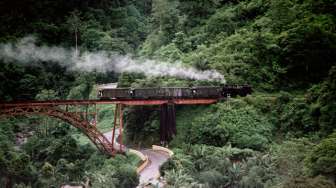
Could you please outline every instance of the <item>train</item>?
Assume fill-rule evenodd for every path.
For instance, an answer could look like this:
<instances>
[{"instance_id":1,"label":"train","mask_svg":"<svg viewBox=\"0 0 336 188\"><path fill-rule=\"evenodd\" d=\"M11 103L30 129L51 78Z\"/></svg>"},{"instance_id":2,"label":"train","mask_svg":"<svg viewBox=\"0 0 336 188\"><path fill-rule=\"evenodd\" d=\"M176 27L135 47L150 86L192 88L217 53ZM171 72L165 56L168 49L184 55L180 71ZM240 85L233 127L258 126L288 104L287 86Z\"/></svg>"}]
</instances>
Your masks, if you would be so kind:
<instances>
[{"instance_id":1,"label":"train","mask_svg":"<svg viewBox=\"0 0 336 188\"><path fill-rule=\"evenodd\" d=\"M102 88L98 90L98 98L106 100L117 99L123 99L127 100L128 99L176 99L203 98L207 98L216 99L232 97L240 96L243 97L247 95L252 93L252 87L249 85L225 85L221 86L209 86L187 87L168 87L146 88Z\"/></svg>"}]
</instances>

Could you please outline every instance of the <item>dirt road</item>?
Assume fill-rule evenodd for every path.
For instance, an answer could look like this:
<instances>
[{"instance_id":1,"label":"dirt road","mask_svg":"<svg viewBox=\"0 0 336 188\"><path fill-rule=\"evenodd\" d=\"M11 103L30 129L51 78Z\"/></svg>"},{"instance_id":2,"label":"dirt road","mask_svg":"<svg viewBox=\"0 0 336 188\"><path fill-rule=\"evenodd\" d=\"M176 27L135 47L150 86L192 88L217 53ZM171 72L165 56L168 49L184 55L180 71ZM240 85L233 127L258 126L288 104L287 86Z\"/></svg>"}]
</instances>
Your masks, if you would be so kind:
<instances>
[{"instance_id":1,"label":"dirt road","mask_svg":"<svg viewBox=\"0 0 336 188\"><path fill-rule=\"evenodd\" d=\"M140 183L138 187L143 187L148 184L156 185L160 188L162 186L158 180L157 179L159 176L159 168L169 157L170 156L166 153L158 151L155 151L151 149L143 149L139 151L149 158L149 163L140 173ZM114 144L114 148L118 150L119 150L120 146L116 141L120 133L120 129L116 129L115 131ZM104 133L105 137L109 140L112 140L112 131L106 133ZM127 147L122 145L123 149Z\"/></svg>"},{"instance_id":2,"label":"dirt road","mask_svg":"<svg viewBox=\"0 0 336 188\"><path fill-rule=\"evenodd\" d=\"M160 184L159 183L157 179L159 176L159 168L169 157L169 155L163 152L157 151L155 151L151 149L147 149L143 150L140 150L144 155L148 156L150 163L140 174L140 184L143 184L150 183L154 185Z\"/></svg>"}]
</instances>

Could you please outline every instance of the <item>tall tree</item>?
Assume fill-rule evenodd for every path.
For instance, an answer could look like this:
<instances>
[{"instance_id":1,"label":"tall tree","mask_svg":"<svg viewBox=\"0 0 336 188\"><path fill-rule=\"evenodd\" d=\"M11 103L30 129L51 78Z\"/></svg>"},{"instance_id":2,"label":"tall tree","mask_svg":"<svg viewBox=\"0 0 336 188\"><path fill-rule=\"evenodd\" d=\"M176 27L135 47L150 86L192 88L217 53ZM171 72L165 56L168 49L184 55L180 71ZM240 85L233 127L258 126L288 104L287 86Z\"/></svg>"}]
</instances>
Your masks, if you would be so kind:
<instances>
[{"instance_id":1,"label":"tall tree","mask_svg":"<svg viewBox=\"0 0 336 188\"><path fill-rule=\"evenodd\" d=\"M177 9L178 5L178 2L176 1L158 0L154 0L152 6L152 16L154 27L159 28L159 31L164 32L164 33L170 35L167 37L173 37L176 31L176 27L178 22L179 10Z\"/></svg>"},{"instance_id":2,"label":"tall tree","mask_svg":"<svg viewBox=\"0 0 336 188\"><path fill-rule=\"evenodd\" d=\"M77 57L78 53L78 37L80 28L82 24L82 22L80 18L80 12L78 10L74 10L76 11L71 12L69 17L68 17L67 21L66 21L69 27L70 32L72 32L74 34L75 38L75 51Z\"/></svg>"}]
</instances>

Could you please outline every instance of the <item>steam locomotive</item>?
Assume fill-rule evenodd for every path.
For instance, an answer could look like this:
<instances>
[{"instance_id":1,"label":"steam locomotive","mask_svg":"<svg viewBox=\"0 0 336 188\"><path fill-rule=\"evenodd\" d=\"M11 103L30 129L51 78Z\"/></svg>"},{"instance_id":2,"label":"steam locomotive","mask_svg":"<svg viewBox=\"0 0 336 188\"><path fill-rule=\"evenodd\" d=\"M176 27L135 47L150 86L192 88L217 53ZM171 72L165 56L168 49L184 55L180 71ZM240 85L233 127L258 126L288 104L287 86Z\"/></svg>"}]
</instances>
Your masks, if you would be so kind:
<instances>
[{"instance_id":1,"label":"steam locomotive","mask_svg":"<svg viewBox=\"0 0 336 188\"><path fill-rule=\"evenodd\" d=\"M213 98L217 99L230 97L241 96L245 96L252 93L252 88L248 85L224 85L222 86L210 86L188 87L171 87L149 88L110 88L106 89L106 88L98 90L98 98L101 99L162 99L197 98Z\"/></svg>"}]
</instances>

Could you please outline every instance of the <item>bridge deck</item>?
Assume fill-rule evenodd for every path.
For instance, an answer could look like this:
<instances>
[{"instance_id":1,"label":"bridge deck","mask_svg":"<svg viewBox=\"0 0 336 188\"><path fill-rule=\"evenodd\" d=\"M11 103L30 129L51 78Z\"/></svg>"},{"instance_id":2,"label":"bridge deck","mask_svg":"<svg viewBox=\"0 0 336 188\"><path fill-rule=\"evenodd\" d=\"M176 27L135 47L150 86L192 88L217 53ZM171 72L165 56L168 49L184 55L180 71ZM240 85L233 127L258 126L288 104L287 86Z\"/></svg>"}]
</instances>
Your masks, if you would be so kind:
<instances>
[{"instance_id":1,"label":"bridge deck","mask_svg":"<svg viewBox=\"0 0 336 188\"><path fill-rule=\"evenodd\" d=\"M142 100L138 99L126 99L128 100L122 99L100 100L57 100L35 101L36 100L28 101L20 101L4 102L0 102L0 108L24 106L48 106L69 105L82 105L103 104L114 104L135 105L159 105L167 103L181 104L185 105L198 104L211 104L215 103L220 99L198 99L192 98L194 99L146 99Z\"/></svg>"}]
</instances>

